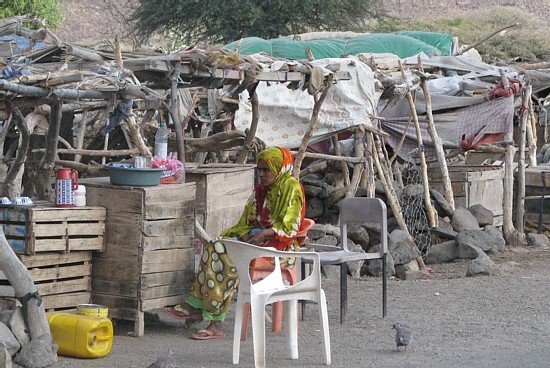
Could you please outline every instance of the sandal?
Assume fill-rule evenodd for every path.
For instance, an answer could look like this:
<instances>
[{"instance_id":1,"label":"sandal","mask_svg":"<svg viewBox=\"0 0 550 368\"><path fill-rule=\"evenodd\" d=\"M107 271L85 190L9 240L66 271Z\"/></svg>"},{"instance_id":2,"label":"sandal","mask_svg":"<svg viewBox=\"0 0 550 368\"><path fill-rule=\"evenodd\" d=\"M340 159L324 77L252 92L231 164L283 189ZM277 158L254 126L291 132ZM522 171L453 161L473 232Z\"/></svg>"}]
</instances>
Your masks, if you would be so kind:
<instances>
[{"instance_id":1,"label":"sandal","mask_svg":"<svg viewBox=\"0 0 550 368\"><path fill-rule=\"evenodd\" d=\"M190 335L190 338L196 340L202 340L219 339L223 339L225 338L225 334L223 332L219 334L214 333L214 332L207 329L202 329L198 331L197 332Z\"/></svg>"},{"instance_id":2,"label":"sandal","mask_svg":"<svg viewBox=\"0 0 550 368\"><path fill-rule=\"evenodd\" d=\"M190 313L189 311L183 308L179 304L172 307L164 307L164 311L173 318L185 321L186 328L191 328L195 324L202 321L202 312L199 311Z\"/></svg>"}]
</instances>

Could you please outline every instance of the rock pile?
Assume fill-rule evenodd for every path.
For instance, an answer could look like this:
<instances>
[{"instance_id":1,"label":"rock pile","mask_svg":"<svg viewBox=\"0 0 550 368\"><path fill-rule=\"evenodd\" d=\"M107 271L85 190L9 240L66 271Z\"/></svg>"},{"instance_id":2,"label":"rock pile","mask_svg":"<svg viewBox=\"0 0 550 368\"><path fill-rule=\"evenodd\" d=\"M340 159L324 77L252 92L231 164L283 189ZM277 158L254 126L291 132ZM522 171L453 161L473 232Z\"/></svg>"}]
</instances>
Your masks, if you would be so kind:
<instances>
[{"instance_id":1,"label":"rock pile","mask_svg":"<svg viewBox=\"0 0 550 368\"><path fill-rule=\"evenodd\" d=\"M493 224L493 213L482 205L476 204L468 208L458 207L454 210L436 190L430 190L432 199L439 215L439 226L431 230L433 242L425 253L424 258L426 264L434 264L450 262L456 259L472 259L466 272L466 276L497 273L502 269L491 260L490 255L508 249L501 230ZM337 184L333 186L327 178L318 178L313 175L307 175L303 180L308 204L306 217L315 219L316 224L308 233L311 243L334 245L339 245L341 235L338 225ZM388 207L388 250L387 265L388 275L403 279L418 278L424 276L410 250L410 242L416 247L412 238L407 232L399 229ZM367 251L380 245L380 230L370 224L357 224L357 226L348 230L348 245L352 251ZM363 275L380 276L382 271L381 260L355 261L347 265L352 277L359 277ZM528 233L525 245L539 247L549 247L549 240L545 235ZM337 274L337 270L331 271L331 267L324 267L325 275ZM356 196L365 195L360 188ZM377 192L377 196L384 196Z\"/></svg>"}]
</instances>

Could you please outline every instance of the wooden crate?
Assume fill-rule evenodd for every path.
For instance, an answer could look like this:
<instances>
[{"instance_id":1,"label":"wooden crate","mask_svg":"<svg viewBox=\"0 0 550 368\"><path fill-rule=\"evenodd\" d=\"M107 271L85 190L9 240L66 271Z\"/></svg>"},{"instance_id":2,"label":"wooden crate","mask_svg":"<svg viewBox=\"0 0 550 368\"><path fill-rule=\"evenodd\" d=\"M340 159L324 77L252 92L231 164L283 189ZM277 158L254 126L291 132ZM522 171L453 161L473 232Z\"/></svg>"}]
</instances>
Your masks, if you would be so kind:
<instances>
[{"instance_id":1,"label":"wooden crate","mask_svg":"<svg viewBox=\"0 0 550 368\"><path fill-rule=\"evenodd\" d=\"M19 254L18 256L22 263L27 267L29 274L42 298L45 309L49 311L56 310L74 309L79 304L89 303L91 300L91 283L92 251L75 251L69 253L47 252L31 255L25 255ZM0 296L5 297L15 297L15 292L4 274L0 270Z\"/></svg>"},{"instance_id":2,"label":"wooden crate","mask_svg":"<svg viewBox=\"0 0 550 368\"><path fill-rule=\"evenodd\" d=\"M16 253L31 255L36 253L58 251L66 252L79 251L102 251L104 247L104 239L106 210L102 207L83 207L59 208L50 203L41 203L34 207L15 206L1 209L2 217L2 227L9 244Z\"/></svg>"},{"instance_id":3,"label":"wooden crate","mask_svg":"<svg viewBox=\"0 0 550 368\"><path fill-rule=\"evenodd\" d=\"M148 187L111 186L108 178L94 178L83 181L87 188L87 203L106 207L107 211L105 252L93 255L92 292L92 302L108 306L110 317L135 321L134 336L144 336L144 311L150 310L181 302L183 297L190 289L194 276L194 254L193 241L194 235L195 183L171 184Z\"/></svg>"},{"instance_id":4,"label":"wooden crate","mask_svg":"<svg viewBox=\"0 0 550 368\"><path fill-rule=\"evenodd\" d=\"M449 166L448 168L456 207L469 207L475 204L480 204L494 213L494 226L501 226L503 222L503 187L504 169L500 166L488 166ZM440 191L443 195L444 191L441 179L441 171L437 168L433 168L428 171L430 187Z\"/></svg>"},{"instance_id":5,"label":"wooden crate","mask_svg":"<svg viewBox=\"0 0 550 368\"><path fill-rule=\"evenodd\" d=\"M196 167L186 168L186 181L196 183L197 190L196 201L196 218L210 236L218 236L222 230L235 224L241 216L245 203L253 192L254 182L254 171L255 165L243 164L207 164Z\"/></svg>"}]
</instances>

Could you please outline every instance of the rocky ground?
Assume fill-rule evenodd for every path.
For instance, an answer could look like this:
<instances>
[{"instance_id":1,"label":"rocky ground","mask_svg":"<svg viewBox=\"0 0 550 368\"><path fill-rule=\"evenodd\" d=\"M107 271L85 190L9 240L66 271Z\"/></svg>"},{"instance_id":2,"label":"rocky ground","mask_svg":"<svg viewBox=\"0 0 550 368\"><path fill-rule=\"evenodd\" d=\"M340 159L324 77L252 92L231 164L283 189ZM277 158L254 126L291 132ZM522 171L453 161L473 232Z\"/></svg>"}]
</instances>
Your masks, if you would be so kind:
<instances>
[{"instance_id":1,"label":"rocky ground","mask_svg":"<svg viewBox=\"0 0 550 368\"><path fill-rule=\"evenodd\" d=\"M468 260L430 266L432 271L430 279L418 281L391 280L389 284L389 307L387 319L381 319L381 281L373 276L349 280L349 306L347 322L339 324L338 280L324 279L324 286L328 300L333 367L444 367L448 368L471 367L547 367L550 360L550 351L547 347L550 336L550 320L548 316L550 293L550 250L537 248L517 248L491 255L492 260L500 266L501 273L489 276L465 277ZM147 322L143 339L128 336L132 326L126 322L117 323L112 351L107 357L88 360L60 357L58 367L98 368L146 367L169 346L174 349L178 367L232 367L232 314L226 325L226 340L194 341L187 338L189 331L184 330L180 322L170 319L159 312L158 319L152 318ZM298 361L286 359L285 335L268 333L267 365L273 367L316 367L324 365L320 332L315 308L309 305L305 321L300 324L299 342L300 357ZM398 321L414 331L413 341L408 352L397 353L391 324ZM251 338L241 345L241 367L253 367Z\"/></svg>"}]
</instances>

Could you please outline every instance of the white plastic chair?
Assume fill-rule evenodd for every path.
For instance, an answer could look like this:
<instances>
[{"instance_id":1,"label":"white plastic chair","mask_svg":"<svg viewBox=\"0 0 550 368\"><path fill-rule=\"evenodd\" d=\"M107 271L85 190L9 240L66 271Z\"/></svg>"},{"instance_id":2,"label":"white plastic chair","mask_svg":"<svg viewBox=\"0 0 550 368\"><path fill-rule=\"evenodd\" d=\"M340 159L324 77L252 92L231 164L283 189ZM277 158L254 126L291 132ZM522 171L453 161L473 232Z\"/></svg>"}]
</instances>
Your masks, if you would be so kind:
<instances>
[{"instance_id":1,"label":"white plastic chair","mask_svg":"<svg viewBox=\"0 0 550 368\"><path fill-rule=\"evenodd\" d=\"M278 251L273 248L258 247L251 244L222 238L217 240L223 243L229 256L233 261L239 276L239 283L235 319L233 350L233 364L239 364L241 333L246 303L250 303L255 367L262 368L266 366L265 357L265 306L280 301L284 302L284 322L291 359L298 359L298 315L297 300L306 300L316 302L318 306L325 353L325 365L331 365L331 356L328 317L325 293L321 287L321 276L319 254L312 252L294 252ZM312 260L311 273L301 281L293 285L286 285L283 280L279 258L289 257L306 258ZM273 257L275 261L275 266L272 273L260 281L253 283L250 278L249 268L252 260L260 257Z\"/></svg>"}]
</instances>

